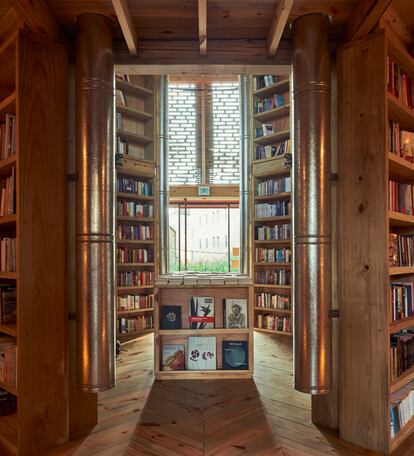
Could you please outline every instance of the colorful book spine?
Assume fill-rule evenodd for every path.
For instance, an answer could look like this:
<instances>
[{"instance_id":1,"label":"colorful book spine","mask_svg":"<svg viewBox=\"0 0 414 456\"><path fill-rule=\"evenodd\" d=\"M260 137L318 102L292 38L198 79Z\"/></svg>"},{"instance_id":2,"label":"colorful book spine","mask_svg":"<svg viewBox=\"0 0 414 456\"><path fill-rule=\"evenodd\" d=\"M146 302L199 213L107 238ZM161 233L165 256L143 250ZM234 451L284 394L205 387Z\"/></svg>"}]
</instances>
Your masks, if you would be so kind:
<instances>
[{"instance_id":1,"label":"colorful book spine","mask_svg":"<svg viewBox=\"0 0 414 456\"><path fill-rule=\"evenodd\" d=\"M152 309L154 306L154 294L145 294L143 295L125 295L117 296L117 311L129 311L147 309Z\"/></svg>"},{"instance_id":2,"label":"colorful book spine","mask_svg":"<svg viewBox=\"0 0 414 456\"><path fill-rule=\"evenodd\" d=\"M154 218L154 208L152 204L144 204L136 202L132 202L123 200L119 200L117 204L117 215L127 217L137 217L137 218L141 217Z\"/></svg>"},{"instance_id":3,"label":"colorful book spine","mask_svg":"<svg viewBox=\"0 0 414 456\"><path fill-rule=\"evenodd\" d=\"M134 225L126 225L122 224L117 226L118 239L125 240L154 240L153 233L154 235L152 226L148 225L140 225L142 224Z\"/></svg>"},{"instance_id":4,"label":"colorful book spine","mask_svg":"<svg viewBox=\"0 0 414 456\"><path fill-rule=\"evenodd\" d=\"M290 176L288 177L278 178L274 178L262 180L256 179L255 186L255 190L256 196L263 196L274 195L281 192L291 192L291 180Z\"/></svg>"},{"instance_id":5,"label":"colorful book spine","mask_svg":"<svg viewBox=\"0 0 414 456\"><path fill-rule=\"evenodd\" d=\"M280 262L281 263L291 263L291 248L274 249L260 248L255 248L255 262L274 263Z\"/></svg>"},{"instance_id":6,"label":"colorful book spine","mask_svg":"<svg viewBox=\"0 0 414 456\"><path fill-rule=\"evenodd\" d=\"M135 248L127 246L117 246L117 263L152 263L154 258L153 249L139 248Z\"/></svg>"},{"instance_id":7,"label":"colorful book spine","mask_svg":"<svg viewBox=\"0 0 414 456\"><path fill-rule=\"evenodd\" d=\"M129 271L124 271L118 272L118 279L117 283L118 287L146 286L153 285L154 281L155 275L153 271L131 270L127 270Z\"/></svg>"},{"instance_id":8,"label":"colorful book spine","mask_svg":"<svg viewBox=\"0 0 414 456\"><path fill-rule=\"evenodd\" d=\"M266 308L282 310L291 310L291 299L290 295L286 295L266 293L257 293L255 296L255 307L259 307Z\"/></svg>"},{"instance_id":9,"label":"colorful book spine","mask_svg":"<svg viewBox=\"0 0 414 456\"><path fill-rule=\"evenodd\" d=\"M291 271L286 269L278 269L276 270L256 271L255 276L255 283L261 285L261 284L266 285L291 285Z\"/></svg>"},{"instance_id":10,"label":"colorful book spine","mask_svg":"<svg viewBox=\"0 0 414 456\"><path fill-rule=\"evenodd\" d=\"M260 226L256 226L255 231L255 239L264 241L279 240L290 240L291 236L291 224L281 224L279 225L268 226L266 225Z\"/></svg>"},{"instance_id":11,"label":"colorful book spine","mask_svg":"<svg viewBox=\"0 0 414 456\"><path fill-rule=\"evenodd\" d=\"M290 201L282 200L283 201L278 201L274 203L263 203L255 205L255 218L263 218L281 216L288 216L290 213Z\"/></svg>"}]
</instances>

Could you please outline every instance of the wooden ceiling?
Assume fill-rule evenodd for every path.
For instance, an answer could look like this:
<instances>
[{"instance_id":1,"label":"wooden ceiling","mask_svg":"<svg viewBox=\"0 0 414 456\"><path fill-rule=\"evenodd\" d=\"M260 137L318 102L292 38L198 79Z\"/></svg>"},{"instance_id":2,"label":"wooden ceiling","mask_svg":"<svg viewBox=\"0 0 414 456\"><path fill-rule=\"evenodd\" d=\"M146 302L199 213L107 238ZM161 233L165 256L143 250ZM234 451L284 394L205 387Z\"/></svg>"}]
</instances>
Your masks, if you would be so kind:
<instances>
[{"instance_id":1,"label":"wooden ceiling","mask_svg":"<svg viewBox=\"0 0 414 456\"><path fill-rule=\"evenodd\" d=\"M328 14L332 18L331 35L332 40L350 39L369 32L382 14L391 3L396 12L404 19L405 25L414 28L414 0L134 0L0 0L0 20L13 7L26 23L31 21L31 13L26 13L39 4L42 11L45 7L50 15L46 24L53 20L70 42L76 35L76 16L85 13L96 13L111 17L117 25L115 46L118 63L125 65L137 63L167 65L172 63L185 64L226 65L236 61L249 65L280 65L286 68L290 61L291 37L289 25L294 19L302 15L315 12ZM358 24L359 18L364 24Z\"/></svg>"}]
</instances>

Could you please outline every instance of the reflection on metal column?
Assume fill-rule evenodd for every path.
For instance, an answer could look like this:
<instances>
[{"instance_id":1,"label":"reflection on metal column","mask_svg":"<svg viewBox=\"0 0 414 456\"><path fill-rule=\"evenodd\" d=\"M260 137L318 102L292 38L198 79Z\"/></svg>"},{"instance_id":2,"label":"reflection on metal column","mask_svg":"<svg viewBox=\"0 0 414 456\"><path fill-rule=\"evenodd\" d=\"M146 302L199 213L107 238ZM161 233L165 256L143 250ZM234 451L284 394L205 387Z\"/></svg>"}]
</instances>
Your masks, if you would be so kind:
<instances>
[{"instance_id":1,"label":"reflection on metal column","mask_svg":"<svg viewBox=\"0 0 414 456\"><path fill-rule=\"evenodd\" d=\"M112 36L113 24L108 18L95 14L82 14L77 19L76 80L77 173L77 254L77 384L80 389L87 392L97 392L113 387L115 383L114 349L115 345L115 268L114 264L115 252L115 174L114 151L114 67L112 45Z\"/></svg>"},{"instance_id":2,"label":"reflection on metal column","mask_svg":"<svg viewBox=\"0 0 414 456\"><path fill-rule=\"evenodd\" d=\"M331 290L331 258L330 193L330 79L329 18L321 14L310 14L297 18L293 24L293 59L292 63L293 103L293 246L294 268L294 320L295 388L300 391L312 394L324 394L329 392L331 384L331 335L328 313L330 308Z\"/></svg>"}]
</instances>

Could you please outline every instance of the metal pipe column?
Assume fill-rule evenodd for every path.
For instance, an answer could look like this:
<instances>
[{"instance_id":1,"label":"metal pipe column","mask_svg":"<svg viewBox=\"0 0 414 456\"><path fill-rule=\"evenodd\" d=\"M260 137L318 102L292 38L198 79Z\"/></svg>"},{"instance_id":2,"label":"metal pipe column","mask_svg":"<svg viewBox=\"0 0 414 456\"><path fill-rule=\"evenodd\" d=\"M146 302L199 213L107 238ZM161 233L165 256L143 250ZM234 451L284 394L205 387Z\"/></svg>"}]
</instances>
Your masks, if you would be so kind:
<instances>
[{"instance_id":1,"label":"metal pipe column","mask_svg":"<svg viewBox=\"0 0 414 456\"><path fill-rule=\"evenodd\" d=\"M159 206L160 246L160 274L168 273L169 263L168 241L169 233L169 198L168 175L168 81L167 76L160 76L159 105L160 120L159 129L159 180L160 184L159 195Z\"/></svg>"},{"instance_id":2,"label":"metal pipe column","mask_svg":"<svg viewBox=\"0 0 414 456\"><path fill-rule=\"evenodd\" d=\"M301 392L313 394L324 394L329 392L331 384L331 331L329 317L331 294L331 221L330 152L330 62L329 39L329 17L321 14L310 14L297 18L293 24L292 96L293 100L293 199L294 325L295 388Z\"/></svg>"},{"instance_id":3,"label":"metal pipe column","mask_svg":"<svg viewBox=\"0 0 414 456\"><path fill-rule=\"evenodd\" d=\"M249 200L249 190L251 145L252 141L251 122L250 114L252 111L251 101L253 97L250 91L250 86L251 78L244 74L240 76L239 84L240 86L240 225L240 273L245 274L250 274L250 244L249 227L250 223Z\"/></svg>"},{"instance_id":4,"label":"metal pipe column","mask_svg":"<svg viewBox=\"0 0 414 456\"><path fill-rule=\"evenodd\" d=\"M76 128L77 170L78 176L76 192L77 196L76 220L77 232L77 382L79 389L88 392L97 392L113 387L115 383L115 365L114 361L115 339L115 270L114 266L115 250L115 227L114 220L115 198L114 127L114 64L112 46L112 36L113 24L108 18L95 14L82 14L77 19L76 76Z\"/></svg>"}]
</instances>

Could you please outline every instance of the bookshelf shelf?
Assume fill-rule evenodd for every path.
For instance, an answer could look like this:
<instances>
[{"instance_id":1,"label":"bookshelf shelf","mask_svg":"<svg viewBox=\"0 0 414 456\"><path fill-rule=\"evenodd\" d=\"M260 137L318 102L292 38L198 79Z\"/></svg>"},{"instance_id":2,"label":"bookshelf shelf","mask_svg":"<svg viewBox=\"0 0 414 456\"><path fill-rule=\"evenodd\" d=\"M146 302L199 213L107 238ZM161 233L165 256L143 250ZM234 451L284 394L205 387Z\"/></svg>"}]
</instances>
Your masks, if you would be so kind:
<instances>
[{"instance_id":1,"label":"bookshelf shelf","mask_svg":"<svg viewBox=\"0 0 414 456\"><path fill-rule=\"evenodd\" d=\"M17 272L0 272L0 279L18 280L18 276Z\"/></svg>"},{"instance_id":2,"label":"bookshelf shelf","mask_svg":"<svg viewBox=\"0 0 414 456\"><path fill-rule=\"evenodd\" d=\"M287 216L277 216L273 217L255 218L254 221L255 223L264 222L283 222L292 220L290 215Z\"/></svg>"},{"instance_id":3,"label":"bookshelf shelf","mask_svg":"<svg viewBox=\"0 0 414 456\"><path fill-rule=\"evenodd\" d=\"M17 218L16 214L11 214L13 215L9 215L0 217L0 226L8 226L16 224Z\"/></svg>"},{"instance_id":4,"label":"bookshelf shelf","mask_svg":"<svg viewBox=\"0 0 414 456\"><path fill-rule=\"evenodd\" d=\"M161 371L157 373L157 379L161 380L176 379L178 378L183 379L192 380L215 379L230 379L251 378L252 374L248 371L242 370L228 370L216 369L218 370L192 371L185 370L181 371Z\"/></svg>"},{"instance_id":5,"label":"bookshelf shelf","mask_svg":"<svg viewBox=\"0 0 414 456\"><path fill-rule=\"evenodd\" d=\"M389 275L392 276L402 275L413 274L414 272L414 267L409 266L406 266L402 267L390 267L389 270Z\"/></svg>"},{"instance_id":6,"label":"bookshelf shelf","mask_svg":"<svg viewBox=\"0 0 414 456\"><path fill-rule=\"evenodd\" d=\"M126 292L130 291L131 292L135 291L152 289L153 287L153 285L151 283L150 285L146 285L124 286L118 286L117 288L118 292Z\"/></svg>"},{"instance_id":7,"label":"bookshelf shelf","mask_svg":"<svg viewBox=\"0 0 414 456\"><path fill-rule=\"evenodd\" d=\"M13 385L6 383L0 381L0 388L2 388L15 396L17 396L17 389L15 385Z\"/></svg>"},{"instance_id":8,"label":"bookshelf shelf","mask_svg":"<svg viewBox=\"0 0 414 456\"><path fill-rule=\"evenodd\" d=\"M388 100L389 114L392 119L400 123L403 128L411 129L414 124L414 110L407 107L397 98L392 94L388 92Z\"/></svg>"},{"instance_id":9,"label":"bookshelf shelf","mask_svg":"<svg viewBox=\"0 0 414 456\"><path fill-rule=\"evenodd\" d=\"M255 143L265 146L266 145L271 145L282 141L290 138L290 130L284 130L286 131L282 131L270 134L265 136L259 137L254 139Z\"/></svg>"},{"instance_id":10,"label":"bookshelf shelf","mask_svg":"<svg viewBox=\"0 0 414 456\"><path fill-rule=\"evenodd\" d=\"M287 105L277 108L265 111L254 115L254 119L260 122L264 123L270 120L271 120L287 115L289 115L290 111L290 107L288 103Z\"/></svg>"},{"instance_id":11,"label":"bookshelf shelf","mask_svg":"<svg viewBox=\"0 0 414 456\"><path fill-rule=\"evenodd\" d=\"M389 169L389 174L391 179L397 180L410 181L414 181L414 164L390 152L388 153Z\"/></svg>"},{"instance_id":12,"label":"bookshelf shelf","mask_svg":"<svg viewBox=\"0 0 414 456\"><path fill-rule=\"evenodd\" d=\"M268 195L254 196L254 201L270 201L274 200L287 199L291 197L291 193L289 192L281 192L270 195Z\"/></svg>"},{"instance_id":13,"label":"bookshelf shelf","mask_svg":"<svg viewBox=\"0 0 414 456\"><path fill-rule=\"evenodd\" d=\"M155 264L153 263L117 263L117 267L154 267Z\"/></svg>"},{"instance_id":14,"label":"bookshelf shelf","mask_svg":"<svg viewBox=\"0 0 414 456\"><path fill-rule=\"evenodd\" d=\"M11 156L6 159L2 160L0 160L0 176L6 176L10 175L12 168L16 166L16 158L15 156Z\"/></svg>"},{"instance_id":15,"label":"bookshelf shelf","mask_svg":"<svg viewBox=\"0 0 414 456\"><path fill-rule=\"evenodd\" d=\"M152 90L137 84L119 79L117 77L116 82L116 88L120 90L124 91L141 98L147 98L153 95L154 91Z\"/></svg>"},{"instance_id":16,"label":"bookshelf shelf","mask_svg":"<svg viewBox=\"0 0 414 456\"><path fill-rule=\"evenodd\" d=\"M117 334L117 337L122 345L129 343L135 340L140 336L154 332L154 329L150 328L149 329L145 329L131 333L119 334Z\"/></svg>"},{"instance_id":17,"label":"bookshelf shelf","mask_svg":"<svg viewBox=\"0 0 414 456\"><path fill-rule=\"evenodd\" d=\"M167 330L159 330L158 333L161 336L183 336L187 335L198 336L221 335L219 334L230 335L234 335L236 336L242 334L249 334L250 330L249 328L243 329L213 328L215 329L189 329Z\"/></svg>"},{"instance_id":18,"label":"bookshelf shelf","mask_svg":"<svg viewBox=\"0 0 414 456\"><path fill-rule=\"evenodd\" d=\"M8 96L0 102L0 118L1 118L6 114L15 114L16 110L16 93L14 90L13 93Z\"/></svg>"},{"instance_id":19,"label":"bookshelf shelf","mask_svg":"<svg viewBox=\"0 0 414 456\"><path fill-rule=\"evenodd\" d=\"M254 287L257 288L261 288L278 289L283 289L287 290L288 289L290 290L292 286L290 285L282 285L264 284L254 284Z\"/></svg>"},{"instance_id":20,"label":"bookshelf shelf","mask_svg":"<svg viewBox=\"0 0 414 456\"><path fill-rule=\"evenodd\" d=\"M142 195L134 194L130 193L126 193L118 192L117 194L117 198L120 199L129 199L139 201L154 201L154 196Z\"/></svg>"},{"instance_id":21,"label":"bookshelf shelf","mask_svg":"<svg viewBox=\"0 0 414 456\"><path fill-rule=\"evenodd\" d=\"M17 325L15 324L0 324L0 332L1 332L8 335L13 337L17 337Z\"/></svg>"},{"instance_id":22,"label":"bookshelf shelf","mask_svg":"<svg viewBox=\"0 0 414 456\"><path fill-rule=\"evenodd\" d=\"M121 216L117 216L117 220L120 221L133 222L137 223L142 222L154 222L154 218L142 217L137 217Z\"/></svg>"},{"instance_id":23,"label":"bookshelf shelf","mask_svg":"<svg viewBox=\"0 0 414 456\"><path fill-rule=\"evenodd\" d=\"M152 308L143 308L143 309L125 310L117 310L117 315L121 315L119 316L126 315L131 315L148 312L153 312L154 309Z\"/></svg>"},{"instance_id":24,"label":"bookshelf shelf","mask_svg":"<svg viewBox=\"0 0 414 456\"><path fill-rule=\"evenodd\" d=\"M154 240L129 240L117 239L117 243L120 244L146 244L151 245L149 244L154 244Z\"/></svg>"},{"instance_id":25,"label":"bookshelf shelf","mask_svg":"<svg viewBox=\"0 0 414 456\"><path fill-rule=\"evenodd\" d=\"M286 239L284 240L254 240L254 243L257 244L263 244L280 245L290 245L291 243L291 239Z\"/></svg>"},{"instance_id":26,"label":"bookshelf shelf","mask_svg":"<svg viewBox=\"0 0 414 456\"><path fill-rule=\"evenodd\" d=\"M153 142L153 139L144 135L124 130L118 129L117 130L117 135L122 138L131 142L139 144L145 145L149 144Z\"/></svg>"},{"instance_id":27,"label":"bookshelf shelf","mask_svg":"<svg viewBox=\"0 0 414 456\"><path fill-rule=\"evenodd\" d=\"M287 332L274 330L262 328L259 328L255 327L254 330L255 331L267 333L272 334L282 335L285 336L292 337L292 333L291 332Z\"/></svg>"},{"instance_id":28,"label":"bookshelf shelf","mask_svg":"<svg viewBox=\"0 0 414 456\"><path fill-rule=\"evenodd\" d=\"M277 267L291 267L291 263L289 262L255 262L254 265L256 266L260 266Z\"/></svg>"},{"instance_id":29,"label":"bookshelf shelf","mask_svg":"<svg viewBox=\"0 0 414 456\"><path fill-rule=\"evenodd\" d=\"M281 314L290 315L292 314L292 310L290 309L280 309L261 307L254 307L254 310L265 312L272 312Z\"/></svg>"},{"instance_id":30,"label":"bookshelf shelf","mask_svg":"<svg viewBox=\"0 0 414 456\"><path fill-rule=\"evenodd\" d=\"M153 114L128 107L127 106L117 105L116 108L117 112L129 117L132 117L139 120L146 121L153 119Z\"/></svg>"},{"instance_id":31,"label":"bookshelf shelf","mask_svg":"<svg viewBox=\"0 0 414 456\"><path fill-rule=\"evenodd\" d=\"M400 213L399 212L389 211L389 218L390 226L395 227L405 227L414 226L414 216Z\"/></svg>"},{"instance_id":32,"label":"bookshelf shelf","mask_svg":"<svg viewBox=\"0 0 414 456\"><path fill-rule=\"evenodd\" d=\"M390 323L390 329L391 333L393 333L401 331L401 330L410 328L414 327L414 315L410 317L398 320L394 322Z\"/></svg>"},{"instance_id":33,"label":"bookshelf shelf","mask_svg":"<svg viewBox=\"0 0 414 456\"><path fill-rule=\"evenodd\" d=\"M395 380L391 382L390 391L392 393L394 393L400 389L405 385L411 381L414 380L414 366L412 366L412 367L403 373Z\"/></svg>"},{"instance_id":34,"label":"bookshelf shelf","mask_svg":"<svg viewBox=\"0 0 414 456\"><path fill-rule=\"evenodd\" d=\"M269 96L275 94L286 92L289 90L289 79L285 79L287 80L284 80L258 90L254 91L254 95L261 98Z\"/></svg>"}]
</instances>

